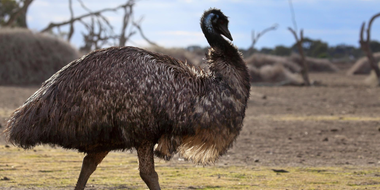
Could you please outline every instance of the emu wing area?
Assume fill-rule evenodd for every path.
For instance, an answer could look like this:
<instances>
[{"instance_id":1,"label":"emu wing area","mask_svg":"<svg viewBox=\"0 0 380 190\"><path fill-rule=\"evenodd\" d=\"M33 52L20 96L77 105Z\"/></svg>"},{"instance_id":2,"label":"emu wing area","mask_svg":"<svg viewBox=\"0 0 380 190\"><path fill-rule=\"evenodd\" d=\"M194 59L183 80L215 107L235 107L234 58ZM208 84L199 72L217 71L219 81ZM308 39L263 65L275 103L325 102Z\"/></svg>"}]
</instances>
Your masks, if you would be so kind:
<instances>
[{"instance_id":1,"label":"emu wing area","mask_svg":"<svg viewBox=\"0 0 380 190\"><path fill-rule=\"evenodd\" d=\"M191 82L197 75L182 63L167 56L158 55L141 49L129 47L110 48L93 52L81 58L70 63L55 74L19 108L14 112L8 124L8 133L10 141L25 148L30 148L38 144L47 144L56 145L85 152L91 152L120 149L128 149L136 146L144 139L149 139L157 142L159 137L164 133L171 131L174 123L184 122L186 114L182 114L185 108L191 108L195 101L193 97L195 90ZM194 133L190 127L183 133Z\"/></svg>"}]
</instances>

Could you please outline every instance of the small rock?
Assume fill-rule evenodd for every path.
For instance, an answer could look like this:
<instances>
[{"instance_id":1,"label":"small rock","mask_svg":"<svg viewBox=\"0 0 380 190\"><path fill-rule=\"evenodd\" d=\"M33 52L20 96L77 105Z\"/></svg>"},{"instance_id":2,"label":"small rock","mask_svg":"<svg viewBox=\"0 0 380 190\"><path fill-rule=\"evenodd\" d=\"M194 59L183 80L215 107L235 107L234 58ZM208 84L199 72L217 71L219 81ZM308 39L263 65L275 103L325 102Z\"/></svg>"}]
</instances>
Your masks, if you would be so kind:
<instances>
[{"instance_id":1,"label":"small rock","mask_svg":"<svg viewBox=\"0 0 380 190\"><path fill-rule=\"evenodd\" d=\"M10 180L10 178L6 177L4 177L0 179L1 180L5 181Z\"/></svg>"},{"instance_id":2,"label":"small rock","mask_svg":"<svg viewBox=\"0 0 380 190\"><path fill-rule=\"evenodd\" d=\"M282 169L276 170L278 169L273 169L271 170L277 173L288 173L290 172Z\"/></svg>"}]
</instances>

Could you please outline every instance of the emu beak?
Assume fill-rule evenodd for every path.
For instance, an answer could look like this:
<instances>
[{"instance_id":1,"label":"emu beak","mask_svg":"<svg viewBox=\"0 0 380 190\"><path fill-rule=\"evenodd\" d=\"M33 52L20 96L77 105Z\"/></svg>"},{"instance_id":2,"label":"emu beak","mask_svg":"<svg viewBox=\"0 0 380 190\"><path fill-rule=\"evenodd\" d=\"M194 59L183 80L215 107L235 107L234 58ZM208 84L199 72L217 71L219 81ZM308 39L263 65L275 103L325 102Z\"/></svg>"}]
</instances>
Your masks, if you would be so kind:
<instances>
[{"instance_id":1,"label":"emu beak","mask_svg":"<svg viewBox=\"0 0 380 190\"><path fill-rule=\"evenodd\" d=\"M222 36L223 35L230 40L233 41L233 39L228 29L227 25L221 25L219 28L221 32Z\"/></svg>"}]
</instances>

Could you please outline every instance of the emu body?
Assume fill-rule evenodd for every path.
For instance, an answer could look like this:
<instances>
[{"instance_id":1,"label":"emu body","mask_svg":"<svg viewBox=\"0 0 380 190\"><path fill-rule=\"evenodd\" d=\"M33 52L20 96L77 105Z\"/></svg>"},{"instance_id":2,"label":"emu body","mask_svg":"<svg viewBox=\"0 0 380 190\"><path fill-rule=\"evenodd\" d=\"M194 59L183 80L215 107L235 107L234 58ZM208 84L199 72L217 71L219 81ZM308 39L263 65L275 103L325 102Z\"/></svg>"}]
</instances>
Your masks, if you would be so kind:
<instances>
[{"instance_id":1,"label":"emu body","mask_svg":"<svg viewBox=\"0 0 380 190\"><path fill-rule=\"evenodd\" d=\"M173 58L133 47L114 47L95 51L67 65L49 79L19 108L14 112L8 122L6 132L11 142L24 148L30 148L39 144L56 145L86 153L76 189L83 189L88 179L105 156L112 150L126 150L134 148L137 150L141 177L150 189L159 189L158 176L154 168L153 155L168 160L177 152L182 156L195 162L205 164L212 163L230 147L241 130L250 89L247 69L237 49L223 38L221 34L232 40L227 28L228 20L219 10L211 9L205 12L201 20L201 27L211 46L207 59L209 66L207 71L195 68Z\"/></svg>"}]
</instances>

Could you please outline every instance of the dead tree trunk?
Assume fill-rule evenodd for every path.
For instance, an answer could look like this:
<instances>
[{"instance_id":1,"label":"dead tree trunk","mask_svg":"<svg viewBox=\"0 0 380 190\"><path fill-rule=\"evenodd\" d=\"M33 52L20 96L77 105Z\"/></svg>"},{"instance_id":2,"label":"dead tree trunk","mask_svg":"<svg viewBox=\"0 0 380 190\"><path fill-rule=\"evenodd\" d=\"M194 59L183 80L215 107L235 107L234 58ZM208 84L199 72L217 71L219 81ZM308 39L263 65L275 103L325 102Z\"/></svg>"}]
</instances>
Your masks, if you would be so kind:
<instances>
[{"instance_id":1,"label":"dead tree trunk","mask_svg":"<svg viewBox=\"0 0 380 190\"><path fill-rule=\"evenodd\" d=\"M67 36L67 41L69 41L69 43L74 32L74 22L72 22L71 21L70 26L69 32ZM75 18L74 17L74 14L72 6L72 0L69 0L69 7L71 19Z\"/></svg>"},{"instance_id":2,"label":"dead tree trunk","mask_svg":"<svg viewBox=\"0 0 380 190\"><path fill-rule=\"evenodd\" d=\"M362 24L360 32L360 41L361 48L365 53L368 59L369 64L376 74L378 81L378 86L380 86L380 70L378 64L377 64L372 52L370 48L370 40L371 26L373 22L375 19L376 18L380 16L380 13L378 13L371 18L366 31L367 35L367 37L365 40L364 38L365 22Z\"/></svg>"},{"instance_id":3,"label":"dead tree trunk","mask_svg":"<svg viewBox=\"0 0 380 190\"><path fill-rule=\"evenodd\" d=\"M23 2L23 6L21 8L11 15L10 16L9 20L6 22L4 26L6 27L10 27L17 19L21 19L20 27L28 28L26 20L26 14L28 9L30 5L33 1L34 0L26 0Z\"/></svg>"},{"instance_id":4,"label":"dead tree trunk","mask_svg":"<svg viewBox=\"0 0 380 190\"><path fill-rule=\"evenodd\" d=\"M293 34L296 40L297 48L298 46L299 53L301 57L301 64L302 62L301 68L302 66L301 73L302 77L304 81L305 86L310 86L311 84L309 79L308 70L308 63L307 65L304 53L302 43L303 45L303 31L301 28L300 34L300 38L298 38L297 34L293 29L289 27L290 32Z\"/></svg>"}]
</instances>

